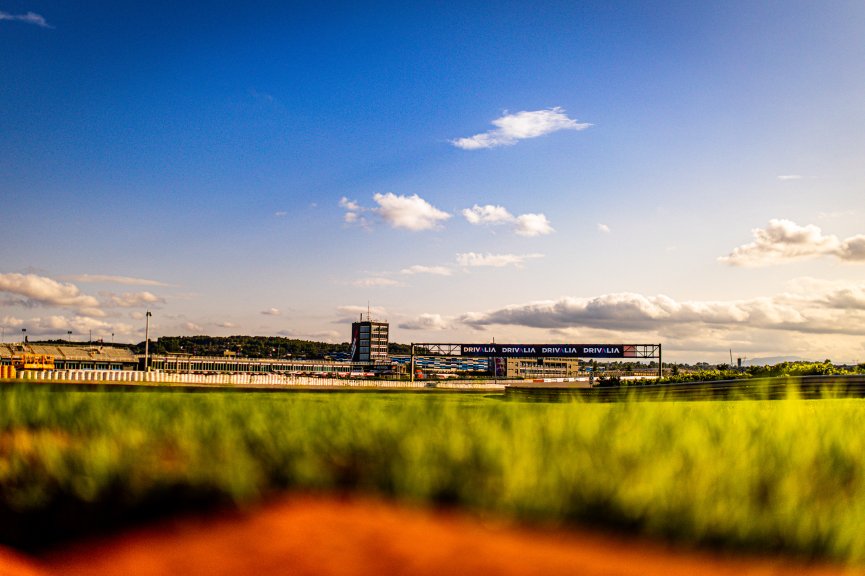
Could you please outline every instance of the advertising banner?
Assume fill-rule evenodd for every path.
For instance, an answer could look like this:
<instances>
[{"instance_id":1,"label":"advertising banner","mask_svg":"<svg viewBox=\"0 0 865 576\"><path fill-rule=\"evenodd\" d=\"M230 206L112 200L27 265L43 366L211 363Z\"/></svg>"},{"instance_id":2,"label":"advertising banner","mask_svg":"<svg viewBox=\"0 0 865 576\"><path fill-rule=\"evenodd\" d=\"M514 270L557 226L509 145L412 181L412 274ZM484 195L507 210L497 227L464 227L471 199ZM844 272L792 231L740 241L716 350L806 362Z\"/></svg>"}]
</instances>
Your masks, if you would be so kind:
<instances>
[{"instance_id":1,"label":"advertising banner","mask_svg":"<svg viewBox=\"0 0 865 576\"><path fill-rule=\"evenodd\" d=\"M621 358L636 357L636 345L614 344L460 344L462 356L514 358L524 357L555 358L561 357L576 358Z\"/></svg>"}]
</instances>

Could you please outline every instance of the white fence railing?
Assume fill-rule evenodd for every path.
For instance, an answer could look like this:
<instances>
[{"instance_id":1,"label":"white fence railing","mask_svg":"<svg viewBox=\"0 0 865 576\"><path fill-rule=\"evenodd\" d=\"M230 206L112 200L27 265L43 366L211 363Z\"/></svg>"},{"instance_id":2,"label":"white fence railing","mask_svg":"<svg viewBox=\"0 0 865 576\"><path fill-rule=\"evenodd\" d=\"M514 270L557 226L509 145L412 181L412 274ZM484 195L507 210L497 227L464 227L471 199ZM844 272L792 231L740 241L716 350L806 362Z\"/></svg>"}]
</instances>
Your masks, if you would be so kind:
<instances>
[{"instance_id":1,"label":"white fence railing","mask_svg":"<svg viewBox=\"0 0 865 576\"><path fill-rule=\"evenodd\" d=\"M247 387L327 387L392 389L427 388L473 390L504 390L506 382L502 381L478 381L474 380L444 381L421 380L415 381L350 379L334 377L314 377L273 373L269 374L198 374L184 373L97 370L54 370L52 371L24 371L17 374L16 380L45 382L95 384L126 384L182 386Z\"/></svg>"}]
</instances>

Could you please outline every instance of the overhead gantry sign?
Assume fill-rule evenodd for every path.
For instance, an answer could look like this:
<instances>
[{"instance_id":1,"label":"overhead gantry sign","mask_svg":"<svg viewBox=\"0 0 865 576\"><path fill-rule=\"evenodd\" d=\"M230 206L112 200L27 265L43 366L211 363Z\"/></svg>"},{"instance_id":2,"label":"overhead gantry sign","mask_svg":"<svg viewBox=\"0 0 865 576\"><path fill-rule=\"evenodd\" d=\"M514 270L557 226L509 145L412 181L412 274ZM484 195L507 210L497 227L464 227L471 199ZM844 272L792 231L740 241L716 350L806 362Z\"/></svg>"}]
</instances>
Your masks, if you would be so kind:
<instances>
[{"instance_id":1,"label":"overhead gantry sign","mask_svg":"<svg viewBox=\"0 0 865 576\"><path fill-rule=\"evenodd\" d=\"M490 358L599 358L658 359L659 377L661 376L662 344L495 344L411 343L411 374L414 379L416 356L460 356Z\"/></svg>"}]
</instances>

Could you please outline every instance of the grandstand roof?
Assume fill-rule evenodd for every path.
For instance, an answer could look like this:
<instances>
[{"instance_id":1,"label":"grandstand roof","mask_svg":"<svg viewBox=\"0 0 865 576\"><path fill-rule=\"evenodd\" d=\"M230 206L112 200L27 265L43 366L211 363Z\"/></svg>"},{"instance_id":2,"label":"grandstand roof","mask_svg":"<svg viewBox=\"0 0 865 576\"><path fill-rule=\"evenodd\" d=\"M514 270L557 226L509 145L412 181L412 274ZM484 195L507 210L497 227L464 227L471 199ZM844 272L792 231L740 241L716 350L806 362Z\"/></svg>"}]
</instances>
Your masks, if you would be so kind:
<instances>
[{"instance_id":1,"label":"grandstand roof","mask_svg":"<svg viewBox=\"0 0 865 576\"><path fill-rule=\"evenodd\" d=\"M0 345L0 358L7 358L24 353L53 355L57 359L61 359L73 361L98 361L119 363L132 363L137 362L137 356L128 348L102 344L69 345L17 343L12 344L4 343Z\"/></svg>"}]
</instances>

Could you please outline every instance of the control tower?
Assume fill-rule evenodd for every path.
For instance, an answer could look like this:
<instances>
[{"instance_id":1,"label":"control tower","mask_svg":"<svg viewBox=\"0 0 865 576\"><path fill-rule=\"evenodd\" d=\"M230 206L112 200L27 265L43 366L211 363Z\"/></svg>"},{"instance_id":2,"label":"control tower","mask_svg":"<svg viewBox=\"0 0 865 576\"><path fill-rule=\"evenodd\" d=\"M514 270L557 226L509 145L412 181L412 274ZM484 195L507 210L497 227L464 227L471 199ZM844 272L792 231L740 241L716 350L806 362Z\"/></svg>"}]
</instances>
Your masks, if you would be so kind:
<instances>
[{"instance_id":1,"label":"control tower","mask_svg":"<svg viewBox=\"0 0 865 576\"><path fill-rule=\"evenodd\" d=\"M358 322L352 322L351 357L352 362L367 364L388 363L389 323L385 322L373 321L368 313L365 321L362 313Z\"/></svg>"}]
</instances>

